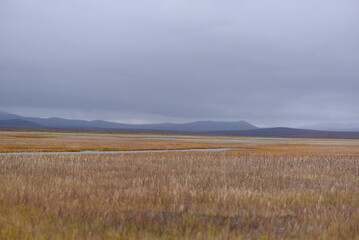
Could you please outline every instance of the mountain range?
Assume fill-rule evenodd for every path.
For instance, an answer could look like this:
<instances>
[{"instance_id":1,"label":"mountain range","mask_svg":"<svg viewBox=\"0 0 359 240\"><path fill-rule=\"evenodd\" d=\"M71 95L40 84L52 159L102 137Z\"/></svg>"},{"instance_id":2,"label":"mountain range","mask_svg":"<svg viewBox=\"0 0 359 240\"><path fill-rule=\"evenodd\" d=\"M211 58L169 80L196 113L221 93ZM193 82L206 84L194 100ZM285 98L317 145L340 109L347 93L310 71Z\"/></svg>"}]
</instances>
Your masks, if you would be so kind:
<instances>
[{"instance_id":1,"label":"mountain range","mask_svg":"<svg viewBox=\"0 0 359 240\"><path fill-rule=\"evenodd\" d=\"M208 132L207 134L215 135L234 136L260 137L275 137L296 138L324 138L347 139L359 139L359 132L339 131L328 131L318 130L302 129L282 127L276 127L274 128L259 128L250 130L232 131L220 131Z\"/></svg>"},{"instance_id":2,"label":"mountain range","mask_svg":"<svg viewBox=\"0 0 359 240\"><path fill-rule=\"evenodd\" d=\"M325 123L313 125L306 125L301 127L301 128L317 130L330 131L342 131L355 132L359 132L359 123L351 122L353 123Z\"/></svg>"},{"instance_id":3,"label":"mountain range","mask_svg":"<svg viewBox=\"0 0 359 240\"><path fill-rule=\"evenodd\" d=\"M181 131L190 132L224 131L257 129L257 127L245 121L230 122L210 121L199 121L187 123L172 123L150 124L132 124L118 123L99 120L90 121L80 120L74 120L59 118L44 118L26 117L5 112L0 112L0 126L30 127L65 128L82 128L105 129L132 129L155 130Z\"/></svg>"},{"instance_id":4,"label":"mountain range","mask_svg":"<svg viewBox=\"0 0 359 240\"><path fill-rule=\"evenodd\" d=\"M302 129L281 127L269 128L258 128L252 124L244 121L231 122L211 121L199 121L187 123L171 123L149 124L132 124L118 123L99 120L90 121L82 120L74 120L59 118L45 118L27 117L0 111L0 127L7 129L11 128L40 129L74 129L77 131L101 131L105 130L136 133L167 133L186 134L209 135L240 136L265 137L284 137L307 138L336 138L359 139L359 131L351 131L347 130L337 131Z\"/></svg>"}]
</instances>

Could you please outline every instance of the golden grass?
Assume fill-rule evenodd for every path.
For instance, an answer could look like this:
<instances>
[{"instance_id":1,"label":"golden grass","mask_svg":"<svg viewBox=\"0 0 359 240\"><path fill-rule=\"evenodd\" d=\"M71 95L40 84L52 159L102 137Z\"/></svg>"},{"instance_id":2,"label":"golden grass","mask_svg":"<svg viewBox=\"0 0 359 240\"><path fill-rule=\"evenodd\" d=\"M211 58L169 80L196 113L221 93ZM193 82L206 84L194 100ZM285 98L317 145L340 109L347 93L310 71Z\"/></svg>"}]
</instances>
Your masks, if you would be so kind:
<instances>
[{"instance_id":1,"label":"golden grass","mask_svg":"<svg viewBox=\"0 0 359 240\"><path fill-rule=\"evenodd\" d=\"M188 137L193 139L193 141L181 141L161 139L159 138L166 138L171 136L145 135L115 134L111 134L63 133L38 133L24 132L20 134L11 132L0 132L0 152L45 151L71 151L94 150L110 151L111 150L143 150L176 149L199 148L233 147L238 147L239 143L223 142L211 142L197 141L195 137ZM245 144L240 144L241 146L245 146Z\"/></svg>"},{"instance_id":2,"label":"golden grass","mask_svg":"<svg viewBox=\"0 0 359 240\"><path fill-rule=\"evenodd\" d=\"M253 153L236 151L211 153L200 152L119 154L115 155L59 155L37 156L0 156L0 239L359 239L359 160L357 156L342 155L261 153Z\"/></svg>"},{"instance_id":3,"label":"golden grass","mask_svg":"<svg viewBox=\"0 0 359 240\"><path fill-rule=\"evenodd\" d=\"M307 154L324 155L354 155L359 156L359 140L307 139L265 138L232 137L194 136L162 135L138 134L109 134L87 133L61 133L39 132L12 132L0 131L0 152L9 152L44 151L48 152L57 151L72 151L95 150L107 151L116 150L149 150L172 149L205 148L245 148L247 153ZM242 142L219 141L199 141L198 138L206 138L214 140L223 139L237 139ZM179 138L192 139L191 141L171 140L166 140L166 138Z\"/></svg>"},{"instance_id":4,"label":"golden grass","mask_svg":"<svg viewBox=\"0 0 359 240\"><path fill-rule=\"evenodd\" d=\"M276 139L260 138L257 142L250 138L219 137L222 139L240 139L245 141L237 142L199 141L198 138L218 139L218 137L172 136L157 135L27 132L0 132L0 152L47 151L116 150L211 148L247 148L222 152L186 152L103 155L0 156L0 239L359 239L359 140ZM165 140L171 138L192 138L192 141Z\"/></svg>"}]
</instances>

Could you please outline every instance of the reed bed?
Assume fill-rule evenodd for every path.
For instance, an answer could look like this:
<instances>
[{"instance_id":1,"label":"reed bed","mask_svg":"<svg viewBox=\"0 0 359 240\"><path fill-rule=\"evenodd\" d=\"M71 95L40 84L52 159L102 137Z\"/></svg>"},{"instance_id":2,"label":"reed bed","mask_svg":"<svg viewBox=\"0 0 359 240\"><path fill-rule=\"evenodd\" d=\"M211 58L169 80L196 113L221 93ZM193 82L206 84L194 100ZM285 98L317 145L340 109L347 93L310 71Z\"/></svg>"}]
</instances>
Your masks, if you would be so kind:
<instances>
[{"instance_id":1,"label":"reed bed","mask_svg":"<svg viewBox=\"0 0 359 240\"><path fill-rule=\"evenodd\" d=\"M196 152L182 153L150 153L103 155L59 155L37 156L0 156L0 239L256 239L359 239L359 160L357 156L342 155L268 154L232 152L204 153Z\"/></svg>"}]
</instances>

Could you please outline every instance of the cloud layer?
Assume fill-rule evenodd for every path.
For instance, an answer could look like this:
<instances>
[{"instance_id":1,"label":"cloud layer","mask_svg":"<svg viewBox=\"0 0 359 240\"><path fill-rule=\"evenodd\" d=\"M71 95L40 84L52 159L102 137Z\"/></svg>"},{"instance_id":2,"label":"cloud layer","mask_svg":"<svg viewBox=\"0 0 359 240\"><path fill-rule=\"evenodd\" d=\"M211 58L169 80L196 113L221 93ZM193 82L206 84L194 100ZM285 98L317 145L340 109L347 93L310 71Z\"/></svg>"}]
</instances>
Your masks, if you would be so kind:
<instances>
[{"instance_id":1,"label":"cloud layer","mask_svg":"<svg viewBox=\"0 0 359 240\"><path fill-rule=\"evenodd\" d=\"M147 1L79 0L50 1L46 0L6 0L0 3L0 108L17 113L33 113L44 116L51 114L64 117L77 117L135 122L185 121L210 119L215 120L247 120L263 126L282 125L291 126L332 121L350 122L359 121L359 113L356 109L359 101L359 2L354 0L333 1L315 0L275 0L271 1L259 0L226 1L152 0Z\"/></svg>"}]
</instances>

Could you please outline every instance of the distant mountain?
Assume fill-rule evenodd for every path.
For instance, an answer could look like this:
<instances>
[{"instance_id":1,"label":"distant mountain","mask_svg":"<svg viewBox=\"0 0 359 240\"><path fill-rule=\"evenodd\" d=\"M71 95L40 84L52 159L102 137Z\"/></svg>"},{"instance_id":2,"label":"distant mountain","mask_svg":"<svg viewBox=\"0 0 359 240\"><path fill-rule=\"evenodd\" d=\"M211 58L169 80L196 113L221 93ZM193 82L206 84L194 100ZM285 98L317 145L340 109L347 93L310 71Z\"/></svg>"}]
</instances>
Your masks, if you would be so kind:
<instances>
[{"instance_id":1,"label":"distant mountain","mask_svg":"<svg viewBox=\"0 0 359 240\"><path fill-rule=\"evenodd\" d=\"M41 127L40 125L33 122L21 119L9 119L7 120L0 120L0 126L7 126L18 127Z\"/></svg>"},{"instance_id":2,"label":"distant mountain","mask_svg":"<svg viewBox=\"0 0 359 240\"><path fill-rule=\"evenodd\" d=\"M317 130L334 131L352 131L359 132L359 123L351 122L353 123L324 123L320 124L303 126L302 128L309 129Z\"/></svg>"},{"instance_id":3,"label":"distant mountain","mask_svg":"<svg viewBox=\"0 0 359 240\"><path fill-rule=\"evenodd\" d=\"M290 138L294 137L299 138L340 138L355 139L359 139L359 132L347 132L325 131L316 130L300 129L280 127L275 128L265 128L248 130L234 131L217 131L207 132L207 134L215 135L238 136L266 137L286 137Z\"/></svg>"},{"instance_id":4,"label":"distant mountain","mask_svg":"<svg viewBox=\"0 0 359 240\"><path fill-rule=\"evenodd\" d=\"M99 120L92 121L76 120L71 120L59 118L43 118L25 117L0 111L0 126L5 127L27 127L31 128L36 127L65 129L74 128L78 130L83 128L83 131L98 131L102 129L108 129L129 132L167 133L187 134L214 135L239 136L266 137L281 137L312 138L336 138L359 139L359 131L355 132L343 131L331 131L315 130L288 128L283 127L273 128L259 128L245 121L231 122L202 121L180 124L171 123L153 124L127 124L110 122Z\"/></svg>"},{"instance_id":5,"label":"distant mountain","mask_svg":"<svg viewBox=\"0 0 359 240\"><path fill-rule=\"evenodd\" d=\"M73 120L58 118L42 118L26 117L8 113L6 112L0 112L0 120L14 120L14 119L26 121L31 122L40 126L54 128L85 128L108 129L132 129L155 130L181 131L192 132L222 131L237 130L243 130L256 129L257 127L249 123L244 121L230 122L208 121L200 121L188 123L180 124L171 123L153 124L129 124L109 122L100 120L91 121L79 120ZM19 126L18 124L13 126Z\"/></svg>"},{"instance_id":6,"label":"distant mountain","mask_svg":"<svg viewBox=\"0 0 359 240\"><path fill-rule=\"evenodd\" d=\"M209 121L199 121L195 122L180 124L156 124L151 126L147 125L147 127L151 127L151 129L169 130L182 131L198 132L215 131L243 130L256 129L257 127L247 122L243 121L231 122Z\"/></svg>"}]
</instances>

